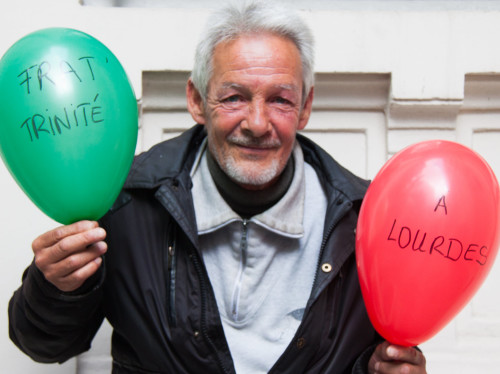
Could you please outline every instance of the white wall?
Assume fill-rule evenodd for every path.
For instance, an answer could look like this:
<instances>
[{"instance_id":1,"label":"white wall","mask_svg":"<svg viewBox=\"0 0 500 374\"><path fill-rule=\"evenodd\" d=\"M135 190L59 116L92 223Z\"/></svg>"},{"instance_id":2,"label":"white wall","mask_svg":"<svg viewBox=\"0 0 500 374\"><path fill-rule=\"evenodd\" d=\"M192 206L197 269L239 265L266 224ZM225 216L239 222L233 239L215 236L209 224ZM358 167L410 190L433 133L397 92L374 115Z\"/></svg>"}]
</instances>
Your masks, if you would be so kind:
<instances>
[{"instance_id":1,"label":"white wall","mask_svg":"<svg viewBox=\"0 0 500 374\"><path fill-rule=\"evenodd\" d=\"M488 7L426 7L423 1L415 8L387 1L379 8L361 1L325 10L326 6L314 6L302 13L313 28L317 39L317 70L325 89L318 99L311 121L310 135L325 142L325 147L345 158L344 163L366 177L372 177L388 157L410 143L438 137L458 141L480 151L500 176L500 82L500 44L496 39L500 32L500 14L498 2L490 1ZM162 96L143 83L143 72L154 72L171 77L166 71L187 71L191 68L194 48L208 9L192 7L162 8L118 8L83 6L76 0L16 0L0 4L0 56L19 38L37 29L56 26L76 28L95 36L115 53L129 74L144 111L138 149L143 149L166 136L171 118L174 130L192 125L182 113L182 99L174 113L154 101ZM24 195L0 163L0 221L2 245L0 258L0 373L74 373L79 366L81 372L98 373L101 367L107 368L107 361L95 361L96 355L108 349L107 329L97 341L99 347L91 354L60 366L36 364L19 352L8 339L6 310L9 297L19 284L22 271L31 262L30 242L40 233L58 224L45 217ZM498 260L486 284L471 304L435 338L424 344L430 373L495 373L500 363L500 299L496 290L500 281ZM336 141L338 135L349 141L364 141L353 157L344 157L349 148Z\"/></svg>"}]
</instances>

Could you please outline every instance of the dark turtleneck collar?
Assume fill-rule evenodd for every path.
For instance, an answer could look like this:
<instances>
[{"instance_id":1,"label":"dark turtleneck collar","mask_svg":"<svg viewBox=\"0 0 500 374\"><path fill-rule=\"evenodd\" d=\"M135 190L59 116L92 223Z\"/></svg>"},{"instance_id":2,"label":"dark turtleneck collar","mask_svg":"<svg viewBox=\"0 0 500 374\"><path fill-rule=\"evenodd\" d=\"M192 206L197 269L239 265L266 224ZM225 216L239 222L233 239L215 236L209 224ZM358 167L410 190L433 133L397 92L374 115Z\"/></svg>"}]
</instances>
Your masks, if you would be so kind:
<instances>
[{"instance_id":1,"label":"dark turtleneck collar","mask_svg":"<svg viewBox=\"0 0 500 374\"><path fill-rule=\"evenodd\" d=\"M276 183L263 190L249 190L244 188L232 181L220 167L208 149L206 153L207 157L208 168L218 190L221 195L231 208L242 217L248 218L263 212L271 207L283 197L288 189L292 181L294 172L294 159L292 154L287 164Z\"/></svg>"}]
</instances>

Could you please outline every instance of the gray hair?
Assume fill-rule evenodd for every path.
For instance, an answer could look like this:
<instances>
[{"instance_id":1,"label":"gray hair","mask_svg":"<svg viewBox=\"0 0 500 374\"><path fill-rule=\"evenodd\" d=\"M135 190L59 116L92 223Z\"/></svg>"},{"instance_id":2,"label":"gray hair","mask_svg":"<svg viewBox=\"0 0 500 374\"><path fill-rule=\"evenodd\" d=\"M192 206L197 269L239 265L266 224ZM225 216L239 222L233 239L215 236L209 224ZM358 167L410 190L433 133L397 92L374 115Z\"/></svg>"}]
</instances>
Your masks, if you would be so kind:
<instances>
[{"instance_id":1,"label":"gray hair","mask_svg":"<svg viewBox=\"0 0 500 374\"><path fill-rule=\"evenodd\" d=\"M194 65L191 77L193 83L200 94L204 102L206 102L209 81L213 71L212 61L215 47L220 43L234 40L243 35L263 33L269 33L283 37L292 41L297 47L301 57L303 84L303 103L314 83L314 43L312 34L306 23L294 12L287 8L258 1L240 1L214 12L208 21L196 50Z\"/></svg>"}]
</instances>

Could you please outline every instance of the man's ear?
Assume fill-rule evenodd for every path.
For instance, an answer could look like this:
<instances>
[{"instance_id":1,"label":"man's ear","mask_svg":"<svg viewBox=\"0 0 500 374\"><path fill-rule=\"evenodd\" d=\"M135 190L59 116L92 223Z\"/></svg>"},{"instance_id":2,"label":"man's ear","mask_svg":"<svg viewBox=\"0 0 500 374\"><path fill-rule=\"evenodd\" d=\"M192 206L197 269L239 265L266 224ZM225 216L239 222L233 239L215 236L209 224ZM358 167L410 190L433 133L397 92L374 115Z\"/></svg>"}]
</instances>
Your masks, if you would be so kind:
<instances>
[{"instance_id":1,"label":"man's ear","mask_svg":"<svg viewBox=\"0 0 500 374\"><path fill-rule=\"evenodd\" d=\"M303 107L299 116L299 123L298 130L300 130L304 129L308 122L312 111L312 105L314 94L314 87L311 87L311 88L303 106Z\"/></svg>"},{"instance_id":2,"label":"man's ear","mask_svg":"<svg viewBox=\"0 0 500 374\"><path fill-rule=\"evenodd\" d=\"M195 122L199 124L205 124L205 115L204 104L201 96L199 92L194 85L190 77L186 86L186 90L187 106L188 110L192 117Z\"/></svg>"}]
</instances>

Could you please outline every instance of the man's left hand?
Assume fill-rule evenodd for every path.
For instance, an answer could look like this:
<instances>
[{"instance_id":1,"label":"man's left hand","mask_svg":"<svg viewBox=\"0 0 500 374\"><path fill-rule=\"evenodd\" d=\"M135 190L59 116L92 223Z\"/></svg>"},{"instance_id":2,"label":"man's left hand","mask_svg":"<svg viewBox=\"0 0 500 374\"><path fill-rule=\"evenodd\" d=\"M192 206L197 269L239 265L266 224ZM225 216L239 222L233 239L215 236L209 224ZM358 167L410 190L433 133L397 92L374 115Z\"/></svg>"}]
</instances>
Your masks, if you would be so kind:
<instances>
[{"instance_id":1,"label":"man's left hand","mask_svg":"<svg viewBox=\"0 0 500 374\"><path fill-rule=\"evenodd\" d=\"M422 352L412 347L405 347L391 344L387 341L378 345L369 361L368 368L369 374L426 374L426 360Z\"/></svg>"}]
</instances>

